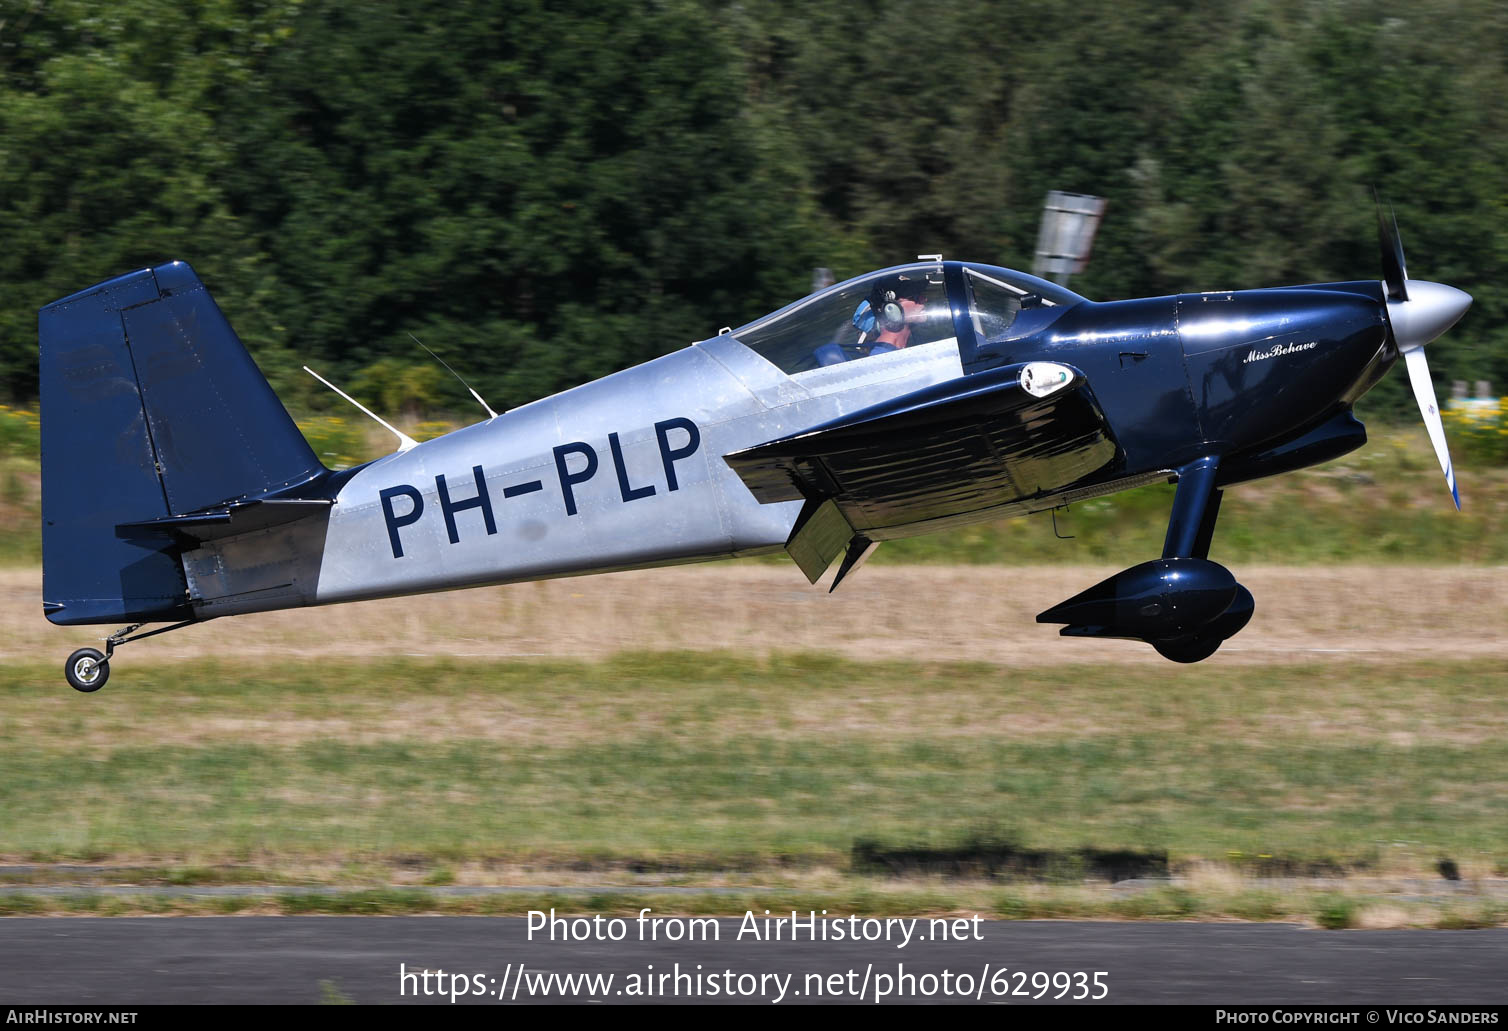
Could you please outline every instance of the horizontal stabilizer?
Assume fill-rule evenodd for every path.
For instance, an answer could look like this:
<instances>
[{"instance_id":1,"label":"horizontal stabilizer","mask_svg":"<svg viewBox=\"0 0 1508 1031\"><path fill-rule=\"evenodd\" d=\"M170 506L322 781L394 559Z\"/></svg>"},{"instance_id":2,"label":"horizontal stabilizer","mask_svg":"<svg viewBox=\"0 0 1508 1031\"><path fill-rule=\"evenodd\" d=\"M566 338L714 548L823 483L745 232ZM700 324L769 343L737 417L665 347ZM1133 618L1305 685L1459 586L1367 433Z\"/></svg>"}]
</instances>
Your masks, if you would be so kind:
<instances>
[{"instance_id":1,"label":"horizontal stabilizer","mask_svg":"<svg viewBox=\"0 0 1508 1031\"><path fill-rule=\"evenodd\" d=\"M184 515L169 516L121 524L116 527L117 536L124 538L138 538L158 535L192 542L213 540L289 523L329 508L334 502L332 498L313 499L258 499Z\"/></svg>"}]
</instances>

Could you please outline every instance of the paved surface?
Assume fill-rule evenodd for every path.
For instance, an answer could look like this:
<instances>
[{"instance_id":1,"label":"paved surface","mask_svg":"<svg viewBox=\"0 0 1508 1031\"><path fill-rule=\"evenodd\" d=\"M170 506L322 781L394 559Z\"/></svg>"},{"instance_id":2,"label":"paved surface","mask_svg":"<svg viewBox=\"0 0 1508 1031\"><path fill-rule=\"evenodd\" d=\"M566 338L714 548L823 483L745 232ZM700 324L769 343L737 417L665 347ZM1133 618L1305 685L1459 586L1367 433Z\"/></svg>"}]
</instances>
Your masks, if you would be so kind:
<instances>
[{"instance_id":1,"label":"paved surface","mask_svg":"<svg viewBox=\"0 0 1508 1031\"><path fill-rule=\"evenodd\" d=\"M1501 1004L1508 1000L1508 931L1316 931L1285 925L1050 922L981 922L976 940L948 941L926 940L928 921L918 921L910 944L897 949L901 929L892 926L890 942L806 941L738 939L739 920L717 920L717 941L641 942L631 918L623 942L528 940L527 921L516 918L448 918L235 917L227 918L13 918L0 920L0 1004L307 1003L332 1002L449 1004L450 974L465 975L464 988L511 995L522 963L527 976L612 973L613 984L597 998L626 1003L649 976L682 974L680 999L700 988L698 1001L727 1002L730 986L739 1001L817 1002L809 975L821 975L826 1001L841 981L841 1001L870 1000L884 987L905 1001L942 1002L941 975L947 969L954 992L968 976L975 991L988 964L983 1000L992 1002L990 984L1018 987L1015 972L1103 971L1110 1003ZM414 976L400 997L400 963L408 972L432 971L427 983ZM662 984L647 1001L673 1001L669 979ZM462 997L461 1001L497 1003L495 996ZM1017 1005L1031 1000L1014 996L992 1000ZM526 978L515 1001L531 995Z\"/></svg>"}]
</instances>

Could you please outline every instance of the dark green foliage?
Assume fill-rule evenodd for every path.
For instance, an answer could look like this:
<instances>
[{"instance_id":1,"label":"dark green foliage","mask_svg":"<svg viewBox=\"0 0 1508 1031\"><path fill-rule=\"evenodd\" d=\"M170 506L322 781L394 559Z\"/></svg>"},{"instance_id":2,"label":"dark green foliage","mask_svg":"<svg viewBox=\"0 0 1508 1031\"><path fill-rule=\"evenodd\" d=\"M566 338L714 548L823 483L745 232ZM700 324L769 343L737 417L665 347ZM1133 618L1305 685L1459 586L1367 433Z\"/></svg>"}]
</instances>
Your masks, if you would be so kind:
<instances>
[{"instance_id":1,"label":"dark green foliage","mask_svg":"<svg viewBox=\"0 0 1508 1031\"><path fill-rule=\"evenodd\" d=\"M964 1L938 8L878 0L730 5L688 0L337 3L332 0L220 0L187 6L163 1L0 0L0 397L21 402L36 396L35 308L105 276L176 257L194 263L280 392L302 409L325 403L319 387L299 382L302 360L344 377L375 368L388 386L426 359L409 332L453 362L498 406L509 406L672 350L800 296L818 264L845 276L929 252L1029 267L1043 193L1051 187L1103 194L1111 203L1090 269L1074 285L1095 298L1379 275L1369 186L1396 203L1413 275L1459 284L1477 297L1472 314L1430 352L1439 379L1508 379L1508 247L1507 16L1490 0L1310 3L1234 0L1205 5ZM463 390L447 377L404 402L413 409L466 408ZM1392 376L1367 403L1400 413L1413 403Z\"/></svg>"}]
</instances>

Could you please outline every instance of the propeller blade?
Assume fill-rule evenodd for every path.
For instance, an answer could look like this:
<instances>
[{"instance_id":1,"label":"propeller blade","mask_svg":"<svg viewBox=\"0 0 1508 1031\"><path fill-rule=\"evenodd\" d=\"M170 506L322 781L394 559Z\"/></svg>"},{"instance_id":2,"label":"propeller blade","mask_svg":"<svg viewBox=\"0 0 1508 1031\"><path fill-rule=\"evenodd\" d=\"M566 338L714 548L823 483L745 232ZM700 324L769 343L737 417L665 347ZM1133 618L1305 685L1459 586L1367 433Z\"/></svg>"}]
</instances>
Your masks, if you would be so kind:
<instances>
[{"instance_id":1,"label":"propeller blade","mask_svg":"<svg viewBox=\"0 0 1508 1031\"><path fill-rule=\"evenodd\" d=\"M1460 510L1460 499L1436 398L1424 350L1419 347L1404 353L1410 381L1431 441L1443 471L1457 510Z\"/></svg>"},{"instance_id":2,"label":"propeller blade","mask_svg":"<svg viewBox=\"0 0 1508 1031\"><path fill-rule=\"evenodd\" d=\"M1395 215L1390 208L1385 218L1380 199L1374 187L1374 198L1377 208L1381 261L1390 301L1408 301L1406 264Z\"/></svg>"}]
</instances>

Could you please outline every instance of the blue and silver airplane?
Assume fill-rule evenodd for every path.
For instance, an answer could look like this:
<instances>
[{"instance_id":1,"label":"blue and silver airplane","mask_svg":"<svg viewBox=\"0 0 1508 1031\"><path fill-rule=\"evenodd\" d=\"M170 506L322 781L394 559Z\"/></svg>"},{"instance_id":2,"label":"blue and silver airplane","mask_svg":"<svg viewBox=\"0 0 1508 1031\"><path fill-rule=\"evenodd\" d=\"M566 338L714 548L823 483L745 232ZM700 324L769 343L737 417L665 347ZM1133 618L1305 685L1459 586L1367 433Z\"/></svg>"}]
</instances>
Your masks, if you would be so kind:
<instances>
[{"instance_id":1,"label":"blue and silver airplane","mask_svg":"<svg viewBox=\"0 0 1508 1031\"><path fill-rule=\"evenodd\" d=\"M67 681L81 692L101 688L118 645L219 616L785 551L813 584L836 562L835 589L882 541L1043 510L1155 482L1177 481L1164 551L1039 614L1068 636L1139 638L1173 661L1202 661L1248 623L1253 596L1208 554L1224 487L1334 459L1366 441L1351 406L1402 356L1456 506L1458 495L1423 347L1458 321L1472 299L1453 287L1408 279L1395 225L1380 218L1384 279L1096 302L1012 269L931 257L836 284L747 325L418 445L396 430L397 451L353 469L323 467L191 268L180 261L131 272L52 303L40 311L45 616L57 625L128 624L66 660Z\"/></svg>"}]
</instances>

